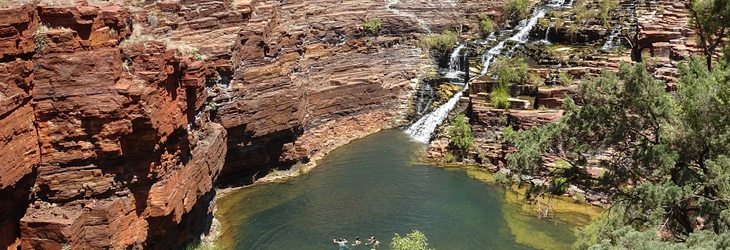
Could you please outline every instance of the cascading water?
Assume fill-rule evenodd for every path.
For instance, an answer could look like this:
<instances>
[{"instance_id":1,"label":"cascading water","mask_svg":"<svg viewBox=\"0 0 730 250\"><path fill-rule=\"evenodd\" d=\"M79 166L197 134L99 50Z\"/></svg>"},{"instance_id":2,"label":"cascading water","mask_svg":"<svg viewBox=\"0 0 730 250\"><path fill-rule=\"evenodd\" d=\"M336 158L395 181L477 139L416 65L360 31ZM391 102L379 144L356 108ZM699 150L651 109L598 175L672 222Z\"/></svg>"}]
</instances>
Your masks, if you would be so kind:
<instances>
[{"instance_id":1,"label":"cascading water","mask_svg":"<svg viewBox=\"0 0 730 250\"><path fill-rule=\"evenodd\" d=\"M479 75L480 76L486 75L488 71L490 65L502 52L505 46L505 41L515 41L518 43L511 47L511 50L515 48L520 44L524 44L527 40L530 31L537 23L540 18L544 17L548 10L544 8L537 7L536 9L528 19L522 20L516 28L517 32L512 36L500 42L482 55L482 62L483 68Z\"/></svg>"},{"instance_id":2,"label":"cascading water","mask_svg":"<svg viewBox=\"0 0 730 250\"><path fill-rule=\"evenodd\" d=\"M549 32L552 27L553 27L554 23L551 23L551 25L547 27L545 32L544 39L543 39L545 42L549 43Z\"/></svg>"},{"instance_id":3,"label":"cascading water","mask_svg":"<svg viewBox=\"0 0 730 250\"><path fill-rule=\"evenodd\" d=\"M454 107L462 95L462 92L458 92L452 97L444 104L438 107L431 112L425 115L406 129L405 133L409 135L413 140L424 143L428 143L431 137L431 134L435 131L436 127L442 123L444 119L448 116L449 111Z\"/></svg>"},{"instance_id":4,"label":"cascading water","mask_svg":"<svg viewBox=\"0 0 730 250\"><path fill-rule=\"evenodd\" d=\"M465 89L457 93L446 102L429 113L423 116L405 130L405 133L409 135L413 140L424 143L428 143L432 134L437 126L441 124L448 115L449 111L454 107L462 95L462 92L468 88L465 83ZM462 44L455 48L450 57L449 66L449 71L446 75L446 77L458 82L459 75L464 72L459 70L460 60L460 51L466 46ZM420 99L419 103L423 101Z\"/></svg>"},{"instance_id":5,"label":"cascading water","mask_svg":"<svg viewBox=\"0 0 730 250\"><path fill-rule=\"evenodd\" d=\"M461 44L455 48L451 55L450 56L449 64L449 68L445 75L446 78L453 79L457 79L464 73L460 68L460 58L461 60L460 54L461 50L466 46L465 44Z\"/></svg>"},{"instance_id":6,"label":"cascading water","mask_svg":"<svg viewBox=\"0 0 730 250\"><path fill-rule=\"evenodd\" d=\"M421 82L417 92L416 94L417 96L417 102L415 108L416 113L420 115L426 112L431 104L433 99L432 97L433 93L433 90L429 84L424 82Z\"/></svg>"},{"instance_id":7,"label":"cascading water","mask_svg":"<svg viewBox=\"0 0 730 250\"><path fill-rule=\"evenodd\" d=\"M438 107L431 112L423 116L417 121L409 126L405 131L413 140L424 143L428 143L437 126L441 124L451 110L456 104L462 95L463 91L468 90L468 83L464 83L465 87L462 91L457 93L444 104ZM483 68L479 76L482 76L486 74L490 64L497 56L501 54L507 41L514 41L518 42L509 49L513 49L527 41L530 30L535 26L540 18L544 17L549 9L542 7L537 7L528 19L522 20L514 30L516 33L510 37L501 41L496 45L482 55L482 62ZM448 68L459 67L453 63L455 62L458 64L458 60L451 60ZM564 0L557 0L555 4L563 5ZM456 54L458 59L458 53L453 53L452 57ZM562 3L557 2L562 1Z\"/></svg>"},{"instance_id":8,"label":"cascading water","mask_svg":"<svg viewBox=\"0 0 730 250\"><path fill-rule=\"evenodd\" d=\"M605 51L609 51L614 50L618 48L620 44L620 41L616 38L620 33L622 29L621 25L617 24L614 28L604 44L602 45L601 50Z\"/></svg>"}]
</instances>

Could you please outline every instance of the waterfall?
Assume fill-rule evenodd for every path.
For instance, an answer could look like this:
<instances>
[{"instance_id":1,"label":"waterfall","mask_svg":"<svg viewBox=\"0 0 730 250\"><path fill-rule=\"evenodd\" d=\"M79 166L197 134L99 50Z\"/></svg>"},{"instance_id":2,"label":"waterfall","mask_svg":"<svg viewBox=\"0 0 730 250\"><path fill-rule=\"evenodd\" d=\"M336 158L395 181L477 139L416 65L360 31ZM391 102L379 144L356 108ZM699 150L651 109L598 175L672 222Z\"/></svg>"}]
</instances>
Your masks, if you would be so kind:
<instances>
[{"instance_id":1,"label":"waterfall","mask_svg":"<svg viewBox=\"0 0 730 250\"><path fill-rule=\"evenodd\" d=\"M565 5L565 0L550 0L547 6L552 7L563 7L561 6Z\"/></svg>"},{"instance_id":2,"label":"waterfall","mask_svg":"<svg viewBox=\"0 0 730 250\"><path fill-rule=\"evenodd\" d=\"M464 91L468 90L468 83L465 83L465 88L451 97L448 101L422 117L417 121L409 126L405 131L413 140L424 143L428 143L437 126L441 124L446 118L451 110L457 103ZM486 74L490 64L497 56L501 54L507 41L515 41L518 43L510 48L512 50L519 45L523 44L527 41L530 30L537 24L539 18L543 18L549 9L541 7L536 7L529 18L521 21L515 29L516 33L510 37L501 41L481 56L483 68L479 76L482 76ZM449 68L458 68L458 59L457 60L451 60L449 64ZM454 58L454 54L458 57L458 53L454 53L450 59ZM555 0L558 3L565 0ZM397 2L397 0L390 0L390 2Z\"/></svg>"},{"instance_id":3,"label":"waterfall","mask_svg":"<svg viewBox=\"0 0 730 250\"><path fill-rule=\"evenodd\" d=\"M457 79L461 76L460 75L464 73L460 68L460 51L467 45L463 44L461 44L457 47L456 47L450 56L448 72L445 75L446 78L453 79Z\"/></svg>"},{"instance_id":4,"label":"waterfall","mask_svg":"<svg viewBox=\"0 0 730 250\"><path fill-rule=\"evenodd\" d=\"M621 30L622 29L620 24L616 24L614 28L609 36L606 41L601 48L602 51L608 51L613 50L618 48L620 44L620 40L617 40L616 37L620 34Z\"/></svg>"},{"instance_id":5,"label":"waterfall","mask_svg":"<svg viewBox=\"0 0 730 250\"><path fill-rule=\"evenodd\" d=\"M529 19L522 20L519 24L515 29L517 33L507 39L503 40L482 55L482 64L483 68L479 76L482 76L487 74L490 65L494 60L497 57L501 54L505 46L505 41L516 41L521 44L527 41L528 35L530 31L538 22L539 18L544 17L548 10L538 7L532 14ZM514 46L510 49L513 49L517 46Z\"/></svg>"},{"instance_id":6,"label":"waterfall","mask_svg":"<svg viewBox=\"0 0 730 250\"><path fill-rule=\"evenodd\" d=\"M431 105L433 97L432 99L431 95L433 94L433 90L429 84L422 82L421 81L419 88L419 89L416 94L417 94L417 101L416 105L415 110L417 114L422 114L427 111L429 106Z\"/></svg>"},{"instance_id":7,"label":"waterfall","mask_svg":"<svg viewBox=\"0 0 730 250\"><path fill-rule=\"evenodd\" d=\"M451 110L456 104L462 95L463 91L468 90L468 85L464 82L464 89L455 94L445 103L435 109L431 112L423 116L417 121L409 126L405 131L413 140L424 143L428 143L437 126L441 124L446 118ZM455 48L450 57L449 66L449 71L446 76L447 77L458 81L459 74L464 72L459 70L460 60L460 51L466 46L463 44ZM425 111L431 103L430 100L423 110ZM421 105L423 101L419 99L419 105ZM426 88L430 89L430 86Z\"/></svg>"},{"instance_id":8,"label":"waterfall","mask_svg":"<svg viewBox=\"0 0 730 250\"><path fill-rule=\"evenodd\" d=\"M431 134L435 131L436 127L442 123L444 119L448 116L449 111L454 107L462 95L462 92L458 92L452 97L444 104L438 107L431 112L425 115L406 129L405 133L409 135L413 140L424 143L428 143L431 137Z\"/></svg>"}]
</instances>

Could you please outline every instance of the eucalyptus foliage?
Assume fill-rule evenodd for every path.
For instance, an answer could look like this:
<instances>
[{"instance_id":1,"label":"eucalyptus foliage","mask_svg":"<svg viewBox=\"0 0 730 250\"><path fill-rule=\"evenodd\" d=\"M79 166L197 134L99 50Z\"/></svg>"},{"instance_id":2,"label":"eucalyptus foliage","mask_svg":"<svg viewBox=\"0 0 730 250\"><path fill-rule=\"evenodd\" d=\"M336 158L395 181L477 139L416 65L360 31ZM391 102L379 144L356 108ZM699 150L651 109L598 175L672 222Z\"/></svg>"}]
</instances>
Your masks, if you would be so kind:
<instances>
[{"instance_id":1,"label":"eucalyptus foliage","mask_svg":"<svg viewBox=\"0 0 730 250\"><path fill-rule=\"evenodd\" d=\"M603 219L596 221L578 233L577 249L730 249L730 99L730 69L722 65L714 71L709 71L703 60L692 59L679 67L681 75L676 93L666 92L664 83L656 80L647 72L645 64L621 65L618 74L604 71L601 76L586 81L581 86L576 100L567 99L564 106L566 114L560 121L527 131L505 131L504 136L518 151L507 156L508 167L519 174L536 174L541 171L544 153L559 155L571 166L556 177L571 181L589 179L585 169L589 164L603 167L606 171L595 188L611 193L613 207Z\"/></svg>"},{"instance_id":2,"label":"eucalyptus foliage","mask_svg":"<svg viewBox=\"0 0 730 250\"><path fill-rule=\"evenodd\" d=\"M404 237L402 237L396 233L391 242L390 247L391 250L435 250L428 247L427 239L425 235L421 232L415 229L412 233L410 233Z\"/></svg>"}]
</instances>

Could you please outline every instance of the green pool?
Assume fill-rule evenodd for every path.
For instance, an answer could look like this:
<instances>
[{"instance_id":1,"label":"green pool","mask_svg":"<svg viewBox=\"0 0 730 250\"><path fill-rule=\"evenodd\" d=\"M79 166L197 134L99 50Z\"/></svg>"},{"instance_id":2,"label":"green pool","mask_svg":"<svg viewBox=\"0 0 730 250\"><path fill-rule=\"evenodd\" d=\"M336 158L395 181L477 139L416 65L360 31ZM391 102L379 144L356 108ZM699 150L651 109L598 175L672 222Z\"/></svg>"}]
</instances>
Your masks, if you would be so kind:
<instances>
[{"instance_id":1,"label":"green pool","mask_svg":"<svg viewBox=\"0 0 730 250\"><path fill-rule=\"evenodd\" d=\"M332 242L332 238L347 238L351 243L356 235L363 239L374 236L381 241L380 249L387 249L394 232L404 235L415 229L424 233L428 238L431 247L437 250L471 249L569 249L574 239L571 225L543 220L521 213L519 204L505 202L505 191L470 176L467 171L415 164L417 155L426 147L422 144L411 142L407 136L398 130L386 130L356 141L330 153L308 174L286 182L264 184L238 190L218 200L216 217L223 223L218 244L223 249L260 250L267 249L316 250L337 249L337 245ZM370 249L363 246L353 249Z\"/></svg>"}]
</instances>

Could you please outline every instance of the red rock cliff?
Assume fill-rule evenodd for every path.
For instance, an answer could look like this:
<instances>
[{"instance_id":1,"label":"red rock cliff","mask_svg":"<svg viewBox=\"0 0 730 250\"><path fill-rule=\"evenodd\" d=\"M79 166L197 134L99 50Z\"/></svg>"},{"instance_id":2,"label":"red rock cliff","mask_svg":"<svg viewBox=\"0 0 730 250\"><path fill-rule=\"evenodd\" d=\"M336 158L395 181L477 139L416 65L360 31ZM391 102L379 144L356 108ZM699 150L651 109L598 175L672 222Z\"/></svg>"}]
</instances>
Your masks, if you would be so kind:
<instances>
[{"instance_id":1,"label":"red rock cliff","mask_svg":"<svg viewBox=\"0 0 730 250\"><path fill-rule=\"evenodd\" d=\"M193 235L205 229L205 218L209 218L213 184L222 169L226 148L226 132L221 125L207 121L207 114L202 112L207 66L156 41L120 46L117 41L130 33L130 14L123 8L115 4L54 6L38 5L32 2L2 9L0 24L2 48L0 67L0 126L2 133L0 140L0 195L1 209L0 248L15 248L18 244L24 249L61 249L64 244L76 249L131 248L174 248L183 243L177 235L170 235L167 230Z\"/></svg>"},{"instance_id":2,"label":"red rock cliff","mask_svg":"<svg viewBox=\"0 0 730 250\"><path fill-rule=\"evenodd\" d=\"M223 174L232 182L248 181L274 167L288 167L299 161L314 159L342 144L389 126L404 115L413 87L430 63L413 44L418 36L458 26L456 17L484 12L497 16L499 9L469 1L454 5L453 1L414 1L410 4L386 4L377 0L356 1L322 0L313 1L235 0L160 1L137 7L138 1L120 0L121 5L106 3L91 5L85 3L48 5L31 2L0 7L0 113L0 243L0 249L61 249L65 244L75 249L141 248L156 249L179 249L188 236L198 237L210 224L214 182ZM365 20L377 17L385 22L378 36L368 35L361 28Z\"/></svg>"}]
</instances>

